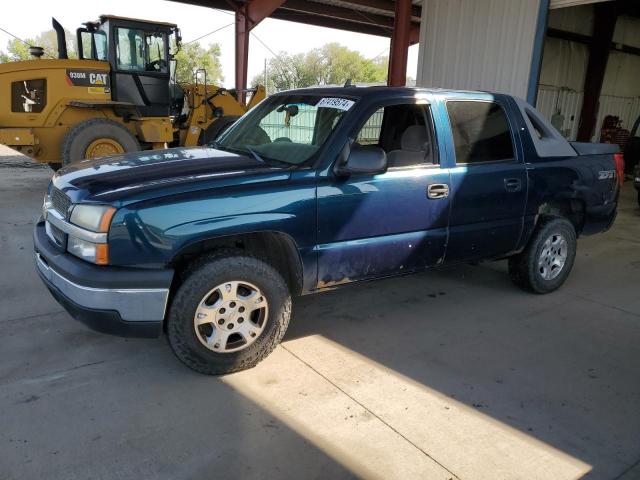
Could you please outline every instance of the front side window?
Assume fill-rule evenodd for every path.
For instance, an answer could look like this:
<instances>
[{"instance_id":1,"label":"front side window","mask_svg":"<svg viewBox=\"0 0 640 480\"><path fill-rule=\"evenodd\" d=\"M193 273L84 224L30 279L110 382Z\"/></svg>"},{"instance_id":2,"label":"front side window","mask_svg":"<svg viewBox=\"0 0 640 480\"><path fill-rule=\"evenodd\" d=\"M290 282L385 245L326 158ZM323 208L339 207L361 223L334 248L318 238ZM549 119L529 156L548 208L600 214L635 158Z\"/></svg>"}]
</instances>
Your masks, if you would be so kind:
<instances>
[{"instance_id":1,"label":"front side window","mask_svg":"<svg viewBox=\"0 0 640 480\"><path fill-rule=\"evenodd\" d=\"M33 80L29 80L12 82L11 87L12 112L31 113L38 113L42 112L46 105L46 79L37 79Z\"/></svg>"},{"instance_id":2,"label":"front side window","mask_svg":"<svg viewBox=\"0 0 640 480\"><path fill-rule=\"evenodd\" d=\"M103 32L98 32L93 34L93 38L95 43L96 49L96 60L103 61L107 61L107 35Z\"/></svg>"},{"instance_id":3,"label":"front side window","mask_svg":"<svg viewBox=\"0 0 640 480\"><path fill-rule=\"evenodd\" d=\"M106 34L102 31L90 32L86 30L80 32L80 46L81 58L102 61L107 61L107 39Z\"/></svg>"},{"instance_id":4,"label":"front side window","mask_svg":"<svg viewBox=\"0 0 640 480\"><path fill-rule=\"evenodd\" d=\"M360 129L356 137L356 143L363 146L372 145L382 148L387 153L387 162L389 168L414 166L435 163L433 133L430 110L428 106L411 103L406 103L386 106L377 110L371 115Z\"/></svg>"},{"instance_id":5,"label":"front side window","mask_svg":"<svg viewBox=\"0 0 640 480\"><path fill-rule=\"evenodd\" d=\"M356 138L356 142L360 145L366 146L367 145L379 145L380 137L382 126L382 122L384 114L384 107L376 111L366 122L360 130Z\"/></svg>"},{"instance_id":6,"label":"front side window","mask_svg":"<svg viewBox=\"0 0 640 480\"><path fill-rule=\"evenodd\" d=\"M498 104L492 102L470 101L448 101L447 107L453 135L457 164L470 164L513 159L514 153L511 132L505 112Z\"/></svg>"},{"instance_id":7,"label":"front side window","mask_svg":"<svg viewBox=\"0 0 640 480\"><path fill-rule=\"evenodd\" d=\"M214 144L218 148L258 157L266 162L270 160L298 165L310 160L325 143L347 112L354 104L354 100L338 97L323 97L315 95L278 95L267 99L241 119Z\"/></svg>"},{"instance_id":8,"label":"front side window","mask_svg":"<svg viewBox=\"0 0 640 480\"><path fill-rule=\"evenodd\" d=\"M165 35L159 33L145 32L141 30L124 28L118 28L116 36L117 60L117 66L119 70L147 71L156 72L166 72L168 67L165 52Z\"/></svg>"}]
</instances>

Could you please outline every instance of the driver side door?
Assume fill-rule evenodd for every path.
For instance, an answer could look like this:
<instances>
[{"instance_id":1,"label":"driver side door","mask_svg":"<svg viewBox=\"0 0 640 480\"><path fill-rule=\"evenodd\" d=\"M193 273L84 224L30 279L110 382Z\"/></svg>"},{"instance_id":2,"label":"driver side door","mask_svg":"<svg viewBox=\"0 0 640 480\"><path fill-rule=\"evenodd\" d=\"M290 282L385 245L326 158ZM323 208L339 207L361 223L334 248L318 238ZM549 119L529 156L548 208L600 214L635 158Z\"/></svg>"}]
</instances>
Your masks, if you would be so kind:
<instances>
[{"instance_id":1,"label":"driver side door","mask_svg":"<svg viewBox=\"0 0 640 480\"><path fill-rule=\"evenodd\" d=\"M445 252L450 202L447 194L429 195L430 190L444 192L449 186L449 170L440 165L431 111L428 105L418 104L413 99L380 106L372 112L354 134L357 143L363 145L376 145L384 150L391 161L386 172L374 175L352 175L346 178L330 174L319 180L317 193L318 211L318 289L339 284L414 271L441 263ZM409 136L421 139L412 145L404 141ZM424 142L424 151L413 151Z\"/></svg>"}]
</instances>

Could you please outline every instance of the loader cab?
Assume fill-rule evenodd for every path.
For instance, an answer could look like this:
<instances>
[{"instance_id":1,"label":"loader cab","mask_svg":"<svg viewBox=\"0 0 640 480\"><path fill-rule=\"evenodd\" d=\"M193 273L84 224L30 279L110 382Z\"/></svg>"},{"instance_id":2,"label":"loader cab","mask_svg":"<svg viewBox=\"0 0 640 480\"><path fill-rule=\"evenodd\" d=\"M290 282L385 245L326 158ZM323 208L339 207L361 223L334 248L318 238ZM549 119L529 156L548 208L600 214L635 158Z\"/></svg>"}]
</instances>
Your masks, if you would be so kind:
<instances>
[{"instance_id":1,"label":"loader cab","mask_svg":"<svg viewBox=\"0 0 640 480\"><path fill-rule=\"evenodd\" d=\"M83 58L106 61L111 65L111 90L112 100L134 104L142 117L163 117L169 115L171 102L170 87L170 37L178 32L177 26L169 23L150 22L114 16L101 16L99 22L85 24L85 28L80 28L77 32L79 57Z\"/></svg>"}]
</instances>

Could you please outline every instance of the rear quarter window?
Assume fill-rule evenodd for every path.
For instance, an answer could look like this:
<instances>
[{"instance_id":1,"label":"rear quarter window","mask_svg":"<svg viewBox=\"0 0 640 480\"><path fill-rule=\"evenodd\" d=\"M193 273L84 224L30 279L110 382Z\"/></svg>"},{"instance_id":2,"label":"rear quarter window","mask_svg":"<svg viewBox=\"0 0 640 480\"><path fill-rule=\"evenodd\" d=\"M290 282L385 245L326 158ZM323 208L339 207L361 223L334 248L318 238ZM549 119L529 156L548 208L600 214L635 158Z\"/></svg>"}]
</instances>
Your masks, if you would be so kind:
<instances>
[{"instance_id":1,"label":"rear quarter window","mask_svg":"<svg viewBox=\"0 0 640 480\"><path fill-rule=\"evenodd\" d=\"M457 164L470 164L509 160L514 158L514 151L510 127L505 113L502 107L496 103L477 101L448 101L446 105L451 124Z\"/></svg>"}]
</instances>

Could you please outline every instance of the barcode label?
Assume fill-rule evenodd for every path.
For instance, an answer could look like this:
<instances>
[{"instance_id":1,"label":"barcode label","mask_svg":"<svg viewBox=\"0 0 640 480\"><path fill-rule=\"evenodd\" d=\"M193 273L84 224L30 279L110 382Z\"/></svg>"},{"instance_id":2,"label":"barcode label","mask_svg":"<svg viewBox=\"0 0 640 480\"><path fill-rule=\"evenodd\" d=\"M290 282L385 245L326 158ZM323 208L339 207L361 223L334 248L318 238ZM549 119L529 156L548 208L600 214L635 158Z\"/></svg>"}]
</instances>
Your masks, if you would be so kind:
<instances>
[{"instance_id":1,"label":"barcode label","mask_svg":"<svg viewBox=\"0 0 640 480\"><path fill-rule=\"evenodd\" d=\"M346 111L350 109L354 105L354 101L342 98L331 97L327 97L321 99L316 106L318 108L332 108Z\"/></svg>"}]
</instances>

